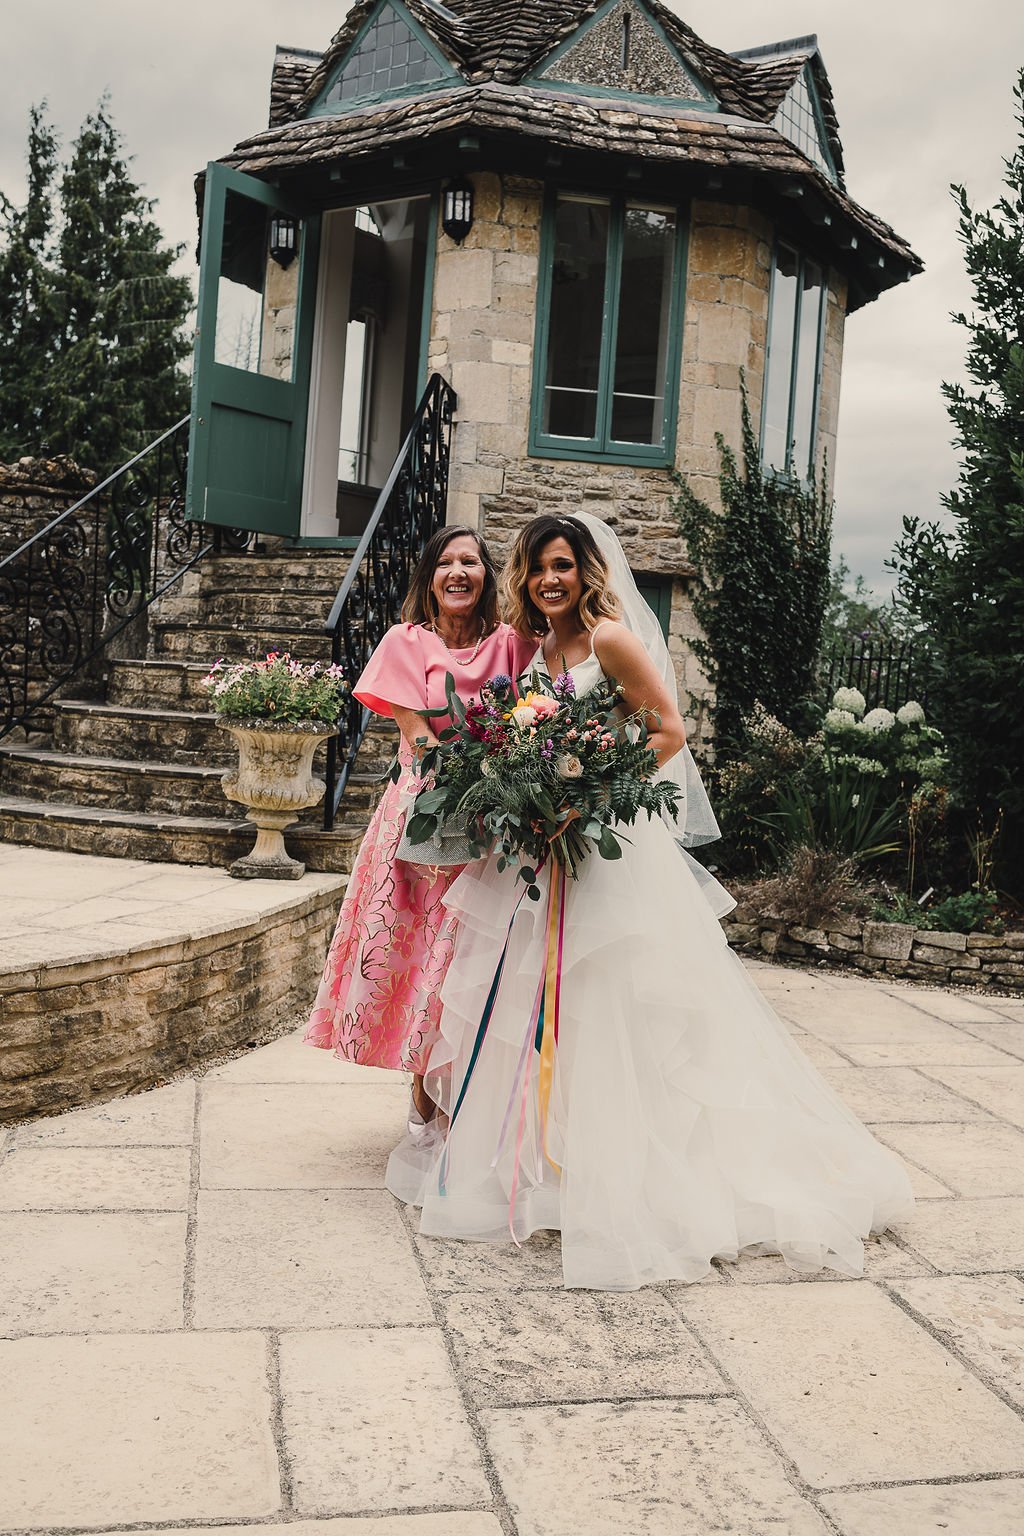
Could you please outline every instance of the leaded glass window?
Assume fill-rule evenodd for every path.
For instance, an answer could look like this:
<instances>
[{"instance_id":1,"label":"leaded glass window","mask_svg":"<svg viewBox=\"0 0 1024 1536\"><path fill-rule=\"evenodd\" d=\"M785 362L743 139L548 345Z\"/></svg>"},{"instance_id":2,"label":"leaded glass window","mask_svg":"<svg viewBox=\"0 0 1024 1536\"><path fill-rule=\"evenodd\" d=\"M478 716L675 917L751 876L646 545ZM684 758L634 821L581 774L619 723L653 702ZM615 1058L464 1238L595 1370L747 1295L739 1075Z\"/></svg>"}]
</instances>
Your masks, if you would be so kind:
<instances>
[{"instance_id":1,"label":"leaded glass window","mask_svg":"<svg viewBox=\"0 0 1024 1536\"><path fill-rule=\"evenodd\" d=\"M545 260L539 309L533 445L537 452L561 456L604 457L620 461L664 459L668 452L678 367L678 273L680 260L679 219L676 209L652 207L621 199L560 194L548 210L545 232Z\"/></svg>"},{"instance_id":2,"label":"leaded glass window","mask_svg":"<svg viewBox=\"0 0 1024 1536\"><path fill-rule=\"evenodd\" d=\"M791 142L831 179L835 179L834 171L824 147L819 116L805 68L787 94L775 115L772 126Z\"/></svg>"},{"instance_id":3,"label":"leaded glass window","mask_svg":"<svg viewBox=\"0 0 1024 1536\"><path fill-rule=\"evenodd\" d=\"M780 244L775 255L772 282L769 332L762 423L762 461L765 467L806 481L814 465L814 441L820 380L821 345L825 296L825 275L819 263L801 256L793 248Z\"/></svg>"},{"instance_id":4,"label":"leaded glass window","mask_svg":"<svg viewBox=\"0 0 1024 1536\"><path fill-rule=\"evenodd\" d=\"M324 97L323 104L327 108L347 105L358 100L442 79L444 72L439 63L395 10L387 6L368 30L359 46L349 58Z\"/></svg>"}]
</instances>

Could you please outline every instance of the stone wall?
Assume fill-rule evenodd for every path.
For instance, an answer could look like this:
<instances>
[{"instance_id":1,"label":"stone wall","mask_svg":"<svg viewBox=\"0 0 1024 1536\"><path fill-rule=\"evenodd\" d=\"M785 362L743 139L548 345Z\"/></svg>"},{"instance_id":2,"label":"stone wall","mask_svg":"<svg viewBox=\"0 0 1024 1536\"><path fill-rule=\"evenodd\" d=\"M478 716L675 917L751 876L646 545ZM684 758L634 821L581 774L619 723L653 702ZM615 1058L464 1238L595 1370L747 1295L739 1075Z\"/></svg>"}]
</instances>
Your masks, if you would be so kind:
<instances>
[{"instance_id":1,"label":"stone wall","mask_svg":"<svg viewBox=\"0 0 1024 1536\"><path fill-rule=\"evenodd\" d=\"M4 559L87 492L96 482L95 474L82 468L69 458L62 456L55 459L24 458L11 465L0 465L0 560Z\"/></svg>"},{"instance_id":2,"label":"stone wall","mask_svg":"<svg viewBox=\"0 0 1024 1536\"><path fill-rule=\"evenodd\" d=\"M982 933L969 934L923 930L906 924L884 923L845 918L815 930L791 924L740 905L722 923L731 946L747 954L776 957L802 964L829 964L944 986L990 987L1024 992L1024 932L1013 932L998 936Z\"/></svg>"},{"instance_id":3,"label":"stone wall","mask_svg":"<svg viewBox=\"0 0 1024 1536\"><path fill-rule=\"evenodd\" d=\"M0 975L0 1123L104 1100L131 1090L148 1087L182 1069L259 1036L283 1016L312 1002L342 894L339 882L271 916L198 939L180 941L79 963Z\"/></svg>"}]
</instances>

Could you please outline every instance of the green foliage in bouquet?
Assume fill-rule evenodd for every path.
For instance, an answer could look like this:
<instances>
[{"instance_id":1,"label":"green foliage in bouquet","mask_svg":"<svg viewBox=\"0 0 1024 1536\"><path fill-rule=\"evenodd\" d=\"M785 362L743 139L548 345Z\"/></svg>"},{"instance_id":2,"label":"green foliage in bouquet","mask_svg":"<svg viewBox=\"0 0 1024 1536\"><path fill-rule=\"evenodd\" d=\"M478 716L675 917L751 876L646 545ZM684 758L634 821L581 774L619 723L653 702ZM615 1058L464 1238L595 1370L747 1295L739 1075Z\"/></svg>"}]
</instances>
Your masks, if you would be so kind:
<instances>
[{"instance_id":1,"label":"green foliage in bouquet","mask_svg":"<svg viewBox=\"0 0 1024 1536\"><path fill-rule=\"evenodd\" d=\"M333 724L339 716L348 685L339 666L320 663L303 664L285 653L270 651L264 660L227 663L220 658L202 683L211 693L214 711L221 717L289 724L311 721Z\"/></svg>"},{"instance_id":2,"label":"green foliage in bouquet","mask_svg":"<svg viewBox=\"0 0 1024 1536\"><path fill-rule=\"evenodd\" d=\"M510 677L498 677L482 690L480 700L466 705L457 697L453 676L446 678L447 709L453 724L440 732L439 744L421 752L417 771L434 782L419 793L405 829L411 843L427 843L443 825L465 825L476 857L497 849L499 870L515 863L532 900L540 896L537 871L549 854L575 879L583 859L592 848L607 860L621 857L622 835L615 826L632 824L639 815L675 814L679 789L669 781L653 782L657 764L642 715L621 715L621 689L611 680L577 699L570 674L562 674L550 686L535 671L530 691L520 698Z\"/></svg>"}]
</instances>

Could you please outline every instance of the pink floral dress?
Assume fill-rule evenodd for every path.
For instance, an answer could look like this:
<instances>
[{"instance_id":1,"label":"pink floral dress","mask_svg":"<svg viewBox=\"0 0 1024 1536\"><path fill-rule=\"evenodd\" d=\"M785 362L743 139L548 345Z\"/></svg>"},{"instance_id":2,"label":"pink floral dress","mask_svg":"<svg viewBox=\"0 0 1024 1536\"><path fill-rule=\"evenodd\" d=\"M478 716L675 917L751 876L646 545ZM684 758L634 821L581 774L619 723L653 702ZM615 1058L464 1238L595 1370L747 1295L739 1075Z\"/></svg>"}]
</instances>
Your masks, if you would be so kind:
<instances>
[{"instance_id":1,"label":"pink floral dress","mask_svg":"<svg viewBox=\"0 0 1024 1536\"><path fill-rule=\"evenodd\" d=\"M459 868L435 869L395 860L406 811L419 783L411 771L411 754L403 739L400 750L403 772L398 783L389 783L366 832L352 872L305 1037L307 1042L358 1063L421 1073L439 1028L441 1007L439 996L455 937L441 901ZM470 662L473 648L451 652L436 635L420 626L402 623L385 634L355 686L355 696L376 713L391 717L395 706L416 710L445 708L445 674L454 674L458 695L467 702L495 675L519 676L536 652L536 640L523 641L508 625L499 625ZM435 733L449 722L444 718L431 722ZM468 664L455 665L453 655Z\"/></svg>"}]
</instances>

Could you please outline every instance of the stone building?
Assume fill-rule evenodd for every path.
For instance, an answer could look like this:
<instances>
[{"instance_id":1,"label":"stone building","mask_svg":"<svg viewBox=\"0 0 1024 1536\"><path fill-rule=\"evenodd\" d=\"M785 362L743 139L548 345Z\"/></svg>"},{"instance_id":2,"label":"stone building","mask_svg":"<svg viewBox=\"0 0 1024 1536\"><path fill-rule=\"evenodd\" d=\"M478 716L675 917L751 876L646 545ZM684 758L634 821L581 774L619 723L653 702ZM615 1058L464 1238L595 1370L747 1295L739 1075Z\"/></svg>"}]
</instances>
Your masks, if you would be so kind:
<instances>
[{"instance_id":1,"label":"stone building","mask_svg":"<svg viewBox=\"0 0 1024 1536\"><path fill-rule=\"evenodd\" d=\"M273 68L269 126L211 165L201 183L206 205L192 500L195 514L311 542L357 534L393 459L427 375L437 370L458 392L447 517L482 527L500 549L525 517L585 508L614 521L675 648L684 682L699 693L703 683L687 653L686 559L670 511L674 470L712 499L717 491L716 432L737 441L743 375L767 464L800 478L834 460L845 318L921 268L907 244L847 194L836 114L825 66L813 36L728 54L709 45L657 0L359 0L324 55L280 48ZM285 250L268 261L263 235L269 219Z\"/></svg>"}]
</instances>

